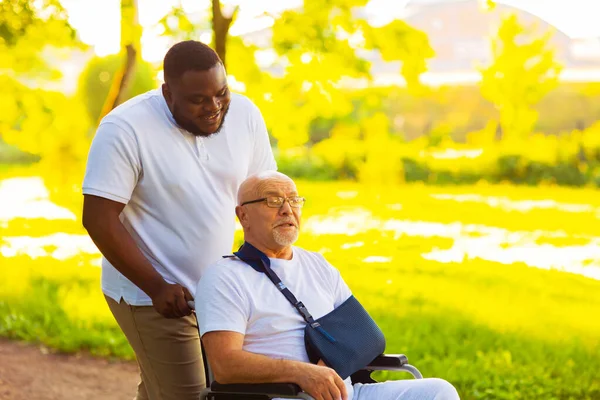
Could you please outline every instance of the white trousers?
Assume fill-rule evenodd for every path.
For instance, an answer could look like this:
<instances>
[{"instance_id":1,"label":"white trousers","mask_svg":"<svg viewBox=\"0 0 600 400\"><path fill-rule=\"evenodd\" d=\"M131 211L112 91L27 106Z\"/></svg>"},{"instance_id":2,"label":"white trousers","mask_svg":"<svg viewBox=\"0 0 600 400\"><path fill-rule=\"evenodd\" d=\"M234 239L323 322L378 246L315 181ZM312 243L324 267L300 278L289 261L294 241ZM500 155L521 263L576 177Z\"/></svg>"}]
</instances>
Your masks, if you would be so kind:
<instances>
[{"instance_id":1,"label":"white trousers","mask_svg":"<svg viewBox=\"0 0 600 400\"><path fill-rule=\"evenodd\" d=\"M353 393L352 400L455 400L459 400L459 396L455 388L445 380L437 378L427 378L425 379L418 379L391 381L371 384L362 384L358 383L353 386Z\"/></svg>"}]
</instances>

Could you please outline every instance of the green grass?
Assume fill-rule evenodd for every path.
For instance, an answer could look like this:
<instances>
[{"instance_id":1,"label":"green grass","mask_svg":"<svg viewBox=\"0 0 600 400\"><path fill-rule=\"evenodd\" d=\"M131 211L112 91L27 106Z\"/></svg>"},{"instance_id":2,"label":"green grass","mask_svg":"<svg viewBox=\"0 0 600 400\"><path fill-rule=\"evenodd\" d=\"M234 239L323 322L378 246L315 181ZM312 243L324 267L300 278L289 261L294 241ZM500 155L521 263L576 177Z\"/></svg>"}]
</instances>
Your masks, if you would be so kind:
<instances>
[{"instance_id":1,"label":"green grass","mask_svg":"<svg viewBox=\"0 0 600 400\"><path fill-rule=\"evenodd\" d=\"M404 353L425 375L445 378L455 385L464 399L600 399L600 294L600 282L569 273L536 269L521 263L506 265L475 258L453 263L442 263L424 259L421 255L436 249L450 249L454 244L453 238L436 236L428 237L400 235L375 227L353 234L302 234L298 245L321 253L339 269L353 291L386 332L388 353ZM553 209L536 209L525 212L510 211L484 203L463 203L432 198L431 194L475 194L509 198L513 201L532 199L554 199L558 202L600 205L600 193L589 189L543 188L518 188L511 186L430 187L415 185L391 188L370 188L351 183L319 183L299 182L299 192L308 198L303 220L334 215L342 209L351 210L361 206L372 218L470 224L503 228L511 232L540 230L565 233L565 240L544 235L535 242L550 246L575 246L589 244L589 238L581 239L579 235L600 236L600 224L592 213L570 213ZM23 257L0 258L0 335L18 339L41 342L63 351L88 350L94 354L107 357L133 358L132 352L108 311L99 288L100 269L90 266L90 257L79 256L63 262L46 257L35 259ZM83 233L77 221L13 220L8 224L7 235L43 236L58 231ZM370 256L387 257L379 262L366 263L362 260Z\"/></svg>"},{"instance_id":2,"label":"green grass","mask_svg":"<svg viewBox=\"0 0 600 400\"><path fill-rule=\"evenodd\" d=\"M0 291L0 335L10 338L42 343L64 352L74 352L85 350L95 355L133 359L134 355L126 340L107 309L99 285L100 269L83 265L90 262L84 258L78 258L63 262L48 257L35 260L25 257L16 257L2 260Z\"/></svg>"}]
</instances>

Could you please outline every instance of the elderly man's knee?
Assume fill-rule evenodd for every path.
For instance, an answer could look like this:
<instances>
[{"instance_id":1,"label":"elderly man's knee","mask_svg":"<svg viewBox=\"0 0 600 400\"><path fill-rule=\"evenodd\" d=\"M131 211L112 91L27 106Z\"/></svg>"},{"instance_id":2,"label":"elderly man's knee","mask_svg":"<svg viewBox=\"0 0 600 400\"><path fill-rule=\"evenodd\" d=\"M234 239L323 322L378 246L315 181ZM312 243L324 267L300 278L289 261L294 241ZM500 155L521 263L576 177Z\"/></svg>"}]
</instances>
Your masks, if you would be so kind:
<instances>
[{"instance_id":1,"label":"elderly man's knee","mask_svg":"<svg viewBox=\"0 0 600 400\"><path fill-rule=\"evenodd\" d=\"M459 400L459 396L457 391L454 386L447 381L439 378L430 378L428 380L435 394L434 400Z\"/></svg>"}]
</instances>

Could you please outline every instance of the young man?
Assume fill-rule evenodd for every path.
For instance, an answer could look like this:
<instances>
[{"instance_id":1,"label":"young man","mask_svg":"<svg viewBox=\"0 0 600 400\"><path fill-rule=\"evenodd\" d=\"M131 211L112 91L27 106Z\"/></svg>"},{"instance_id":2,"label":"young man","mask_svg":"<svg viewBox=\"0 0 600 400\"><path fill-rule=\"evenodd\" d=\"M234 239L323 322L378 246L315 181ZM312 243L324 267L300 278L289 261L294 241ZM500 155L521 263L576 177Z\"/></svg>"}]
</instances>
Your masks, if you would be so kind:
<instances>
[{"instance_id":1,"label":"young man","mask_svg":"<svg viewBox=\"0 0 600 400\"><path fill-rule=\"evenodd\" d=\"M197 312L202 340L216 380L220 383L244 383L289 382L298 384L303 390L316 399L395 400L458 400L458 394L452 385L440 379L389 381L384 383L351 385L350 378L343 381L335 371L320 363L316 365L309 363L304 343L305 321L266 275L255 270L238 258L225 258L210 266L198 284L196 292ZM325 260L322 255L292 246L298 236L304 199L298 195L294 182L282 173L267 171L249 178L240 187L236 212L244 231L245 241L269 257L272 269L316 320L332 311L351 296L351 292L338 271Z\"/></svg>"},{"instance_id":2,"label":"young man","mask_svg":"<svg viewBox=\"0 0 600 400\"><path fill-rule=\"evenodd\" d=\"M170 399L196 399L205 384L204 372L196 321L187 303L205 266L231 251L235 226L234 208L238 186L251 174L276 168L263 118L256 106L243 96L230 93L223 65L215 52L201 42L188 41L175 44L164 57L164 82L161 89L137 96L116 108L102 120L91 147L83 189L84 199L83 224L103 255L102 270L102 286L108 305L134 350L141 370L141 382L138 387L137 399L163 400Z\"/></svg>"}]
</instances>

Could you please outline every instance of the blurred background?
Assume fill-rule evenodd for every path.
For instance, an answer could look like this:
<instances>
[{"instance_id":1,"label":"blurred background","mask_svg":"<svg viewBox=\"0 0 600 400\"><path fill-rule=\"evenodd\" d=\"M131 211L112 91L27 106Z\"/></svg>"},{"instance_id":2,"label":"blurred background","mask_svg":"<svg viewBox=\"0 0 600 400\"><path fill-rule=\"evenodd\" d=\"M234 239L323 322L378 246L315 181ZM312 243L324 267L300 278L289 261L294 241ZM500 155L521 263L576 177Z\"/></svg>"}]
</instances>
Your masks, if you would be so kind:
<instances>
[{"instance_id":1,"label":"blurred background","mask_svg":"<svg viewBox=\"0 0 600 400\"><path fill-rule=\"evenodd\" d=\"M99 286L99 253L81 226L81 186L88 149L100 119L115 106L162 83L162 57L172 44L185 39L200 40L214 47L226 64L230 88L253 99L264 115L280 170L296 179L300 193L307 198L300 246L323 253L338 269L387 334L389 353L406 353L425 375L443 377L456 385L463 399L600 399L600 81L600 5L590 0L303 0L103 0L4 0L0 5L0 336L36 342L67 352L88 351L97 356L133 359L133 354L104 303Z\"/></svg>"}]
</instances>

